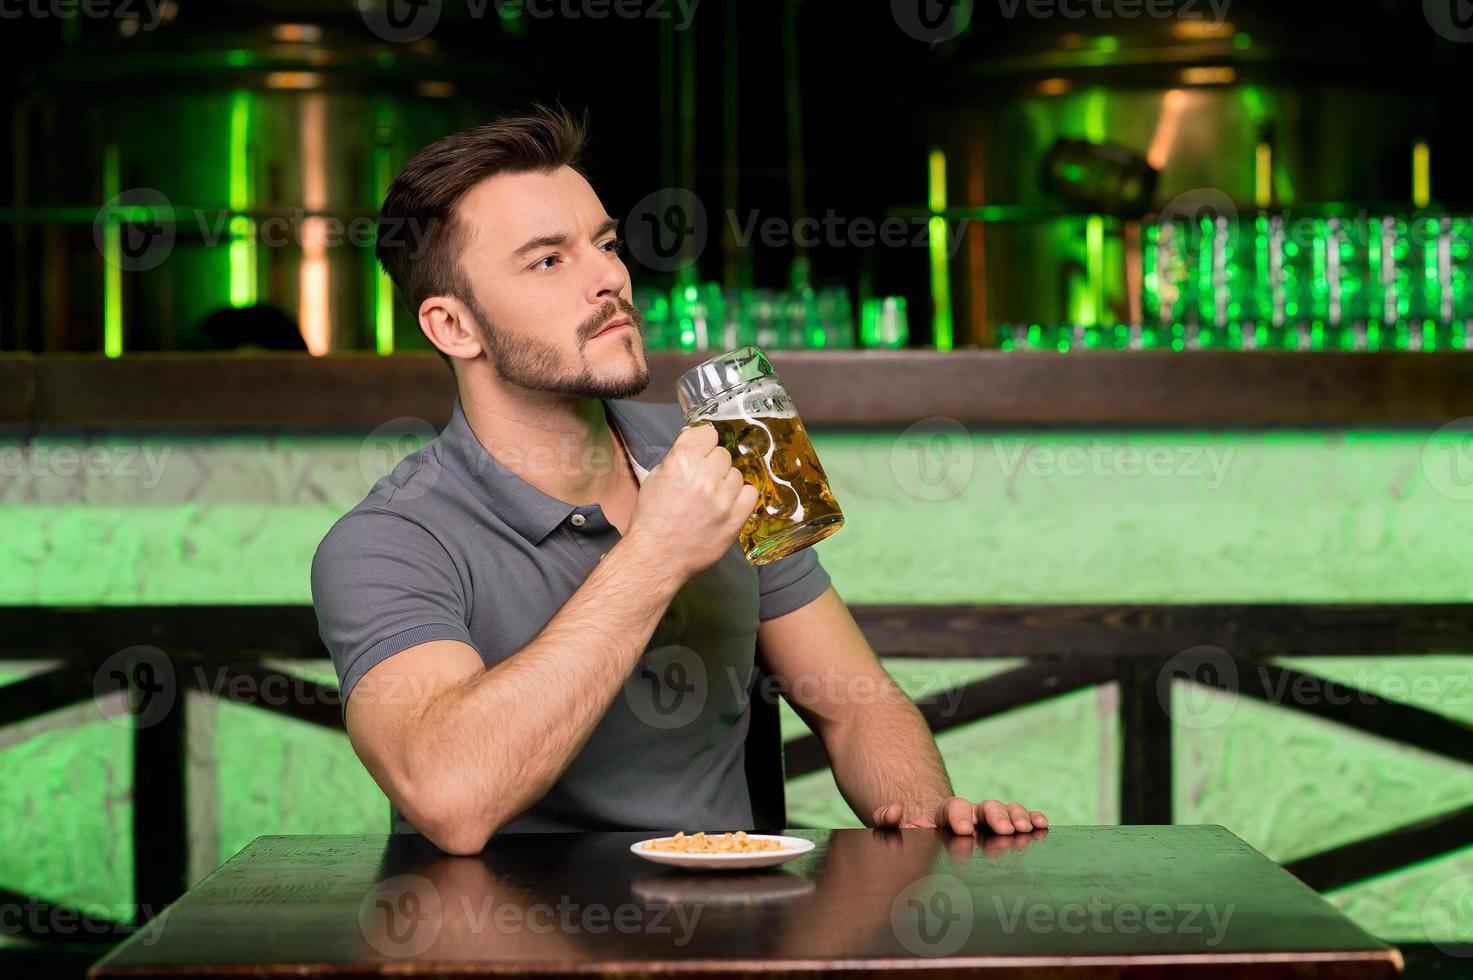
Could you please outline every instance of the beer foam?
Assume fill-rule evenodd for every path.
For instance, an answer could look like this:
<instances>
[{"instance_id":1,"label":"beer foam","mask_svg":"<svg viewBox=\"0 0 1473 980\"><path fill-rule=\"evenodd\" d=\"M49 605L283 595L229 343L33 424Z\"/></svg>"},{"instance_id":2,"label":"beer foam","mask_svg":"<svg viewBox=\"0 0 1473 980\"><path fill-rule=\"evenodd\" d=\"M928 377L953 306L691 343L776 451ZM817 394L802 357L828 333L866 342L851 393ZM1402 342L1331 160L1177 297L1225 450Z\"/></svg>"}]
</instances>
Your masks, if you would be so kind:
<instances>
[{"instance_id":1,"label":"beer foam","mask_svg":"<svg viewBox=\"0 0 1473 980\"><path fill-rule=\"evenodd\" d=\"M764 378L738 390L717 395L718 403L714 409L700 416L701 421L725 421L759 417L785 419L798 417L790 397L776 378Z\"/></svg>"}]
</instances>

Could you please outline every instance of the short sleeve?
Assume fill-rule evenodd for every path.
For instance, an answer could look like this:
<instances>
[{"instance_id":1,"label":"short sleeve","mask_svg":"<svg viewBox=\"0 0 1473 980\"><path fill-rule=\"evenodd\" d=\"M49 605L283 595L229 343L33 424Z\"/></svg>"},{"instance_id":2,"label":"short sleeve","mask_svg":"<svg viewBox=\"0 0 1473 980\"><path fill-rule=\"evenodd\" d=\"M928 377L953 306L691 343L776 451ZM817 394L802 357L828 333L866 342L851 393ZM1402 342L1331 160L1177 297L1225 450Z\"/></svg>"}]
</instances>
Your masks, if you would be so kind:
<instances>
[{"instance_id":1,"label":"short sleeve","mask_svg":"<svg viewBox=\"0 0 1473 980\"><path fill-rule=\"evenodd\" d=\"M312 594L319 632L336 669L344 707L355 685L370 669L396 653L420 644L441 639L456 639L474 647L467 628L468 606L459 575L447 551L427 529L407 518L380 512L351 512L334 525L315 552L311 573Z\"/></svg>"},{"instance_id":2,"label":"short sleeve","mask_svg":"<svg viewBox=\"0 0 1473 980\"><path fill-rule=\"evenodd\" d=\"M819 561L817 552L812 546L792 555L764 565L757 566L760 592L759 619L764 621L794 611L819 597L831 585L830 577Z\"/></svg>"}]
</instances>

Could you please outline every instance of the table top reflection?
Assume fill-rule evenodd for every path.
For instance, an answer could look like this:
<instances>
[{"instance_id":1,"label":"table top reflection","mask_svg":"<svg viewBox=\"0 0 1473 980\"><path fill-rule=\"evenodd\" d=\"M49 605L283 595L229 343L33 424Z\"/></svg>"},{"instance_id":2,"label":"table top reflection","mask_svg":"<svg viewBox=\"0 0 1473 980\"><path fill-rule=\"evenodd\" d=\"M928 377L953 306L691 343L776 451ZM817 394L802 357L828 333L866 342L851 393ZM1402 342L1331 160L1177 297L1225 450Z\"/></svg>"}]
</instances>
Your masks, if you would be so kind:
<instances>
[{"instance_id":1,"label":"table top reflection","mask_svg":"<svg viewBox=\"0 0 1473 980\"><path fill-rule=\"evenodd\" d=\"M1062 827L1011 837L962 837L935 830L788 830L815 842L814 850L778 867L751 871L689 871L652 864L629 852L649 832L504 835L476 857L447 856L418 836L260 837L93 968L92 976L360 976L452 972L459 976L652 973L716 976L865 974L884 968L944 977L981 969L995 975L1392 977L1401 970L1398 951L1368 935L1307 887L1221 826Z\"/></svg>"}]
</instances>

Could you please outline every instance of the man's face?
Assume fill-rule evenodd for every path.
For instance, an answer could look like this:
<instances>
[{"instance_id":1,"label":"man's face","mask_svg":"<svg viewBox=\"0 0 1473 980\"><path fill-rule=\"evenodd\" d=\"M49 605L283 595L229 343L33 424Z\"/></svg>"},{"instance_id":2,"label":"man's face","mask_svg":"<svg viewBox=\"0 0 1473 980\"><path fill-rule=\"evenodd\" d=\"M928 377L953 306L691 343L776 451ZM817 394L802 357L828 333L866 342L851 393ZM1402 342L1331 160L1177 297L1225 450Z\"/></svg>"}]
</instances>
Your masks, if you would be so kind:
<instances>
[{"instance_id":1,"label":"man's face","mask_svg":"<svg viewBox=\"0 0 1473 980\"><path fill-rule=\"evenodd\" d=\"M589 183L570 167L547 173L501 174L481 182L461 199L457 217L469 231L459 263L473 294L468 304L479 321L490 363L502 378L521 387L591 398L625 398L639 393L649 385L642 317L632 303L628 272L617 251L616 222L608 216Z\"/></svg>"}]
</instances>

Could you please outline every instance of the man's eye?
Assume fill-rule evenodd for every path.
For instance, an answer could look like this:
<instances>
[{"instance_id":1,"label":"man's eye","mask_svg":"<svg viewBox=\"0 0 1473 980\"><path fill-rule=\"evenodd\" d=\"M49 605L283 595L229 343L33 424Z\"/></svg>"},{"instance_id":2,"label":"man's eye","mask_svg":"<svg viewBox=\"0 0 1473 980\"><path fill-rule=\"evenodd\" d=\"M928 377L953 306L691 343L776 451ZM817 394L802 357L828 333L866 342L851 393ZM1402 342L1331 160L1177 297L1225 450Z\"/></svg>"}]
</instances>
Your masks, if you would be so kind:
<instances>
[{"instance_id":1,"label":"man's eye","mask_svg":"<svg viewBox=\"0 0 1473 980\"><path fill-rule=\"evenodd\" d=\"M623 254L625 248L625 244L623 240L619 238L615 238L604 243L603 247L611 254Z\"/></svg>"},{"instance_id":2,"label":"man's eye","mask_svg":"<svg viewBox=\"0 0 1473 980\"><path fill-rule=\"evenodd\" d=\"M533 268L547 268L543 263L554 262L558 259L556 255L550 255L540 259L534 263Z\"/></svg>"}]
</instances>

